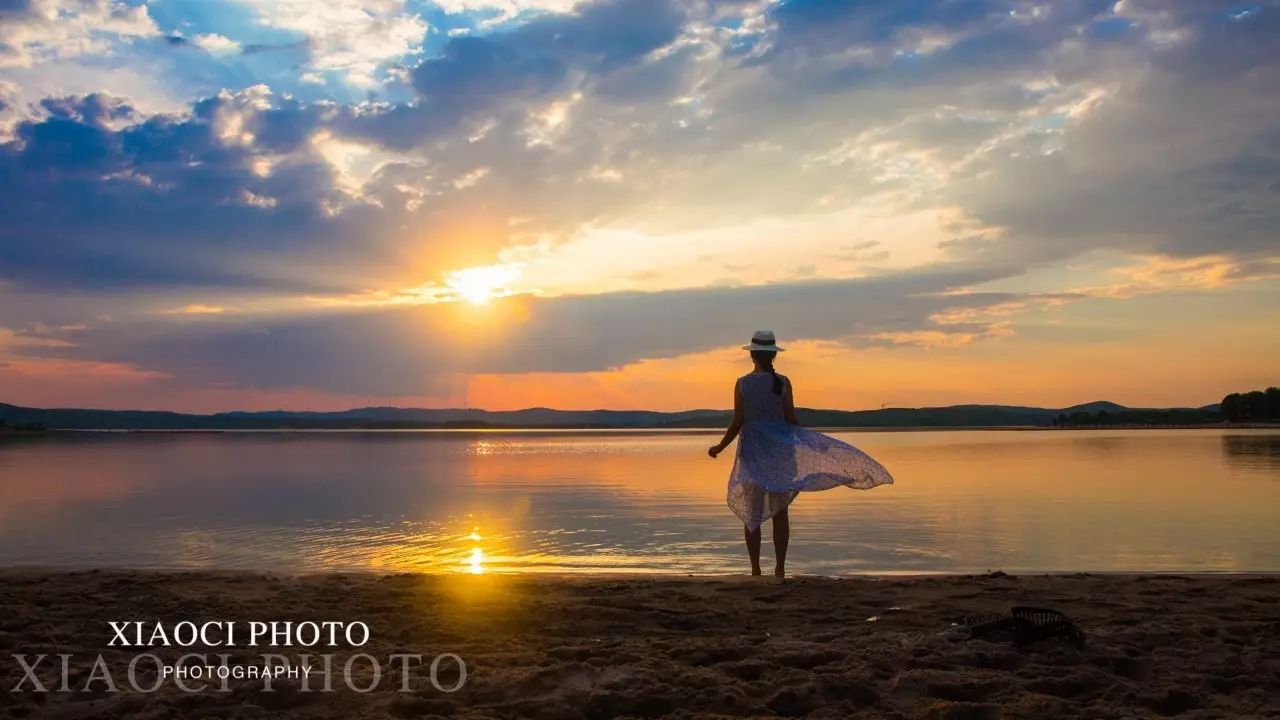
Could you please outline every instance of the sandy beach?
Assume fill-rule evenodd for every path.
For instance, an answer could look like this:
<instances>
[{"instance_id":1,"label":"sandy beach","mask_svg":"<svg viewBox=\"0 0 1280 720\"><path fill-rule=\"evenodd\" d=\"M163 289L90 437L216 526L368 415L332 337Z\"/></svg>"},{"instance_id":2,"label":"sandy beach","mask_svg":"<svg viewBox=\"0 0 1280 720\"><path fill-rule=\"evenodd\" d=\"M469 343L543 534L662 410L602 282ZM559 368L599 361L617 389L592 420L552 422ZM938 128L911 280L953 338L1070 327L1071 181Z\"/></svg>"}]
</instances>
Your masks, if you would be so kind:
<instances>
[{"instance_id":1,"label":"sandy beach","mask_svg":"<svg viewBox=\"0 0 1280 720\"><path fill-rule=\"evenodd\" d=\"M1280 576L1132 576L1116 575L793 578L782 584L748 578L564 578L478 575L274 575L108 571L60 572L9 570L0 573L1 714L7 717L93 718L418 717L501 718L723 717L1014 718L1277 717L1280 710ZM152 693L136 690L124 679L130 659L145 651L168 661L202 648L111 649L108 620L184 621L363 621L371 637L361 646L307 651L335 653L339 665L358 652L380 660L385 670L373 691L362 693L338 683L334 692L302 691L298 680L280 679L265 693L262 681L230 682L229 688L187 692L167 681ZM972 613L1003 611L1016 604L1050 606L1069 614L1088 635L1084 647L1053 639L1019 649L1009 642L957 638L948 626ZM427 662L410 669L408 693L386 659L394 653L455 654L465 661L468 675L461 688L448 694L427 683ZM68 692L33 692L14 656L70 654ZM87 681L99 653L118 684L117 693ZM264 651L297 657L299 648L237 648L229 661L251 663ZM46 660L36 673L51 690L59 683L57 660ZM352 674L361 689L371 683L372 668L361 660ZM450 660L436 679L446 688L459 680ZM156 678L144 661L138 683L147 688Z\"/></svg>"}]
</instances>

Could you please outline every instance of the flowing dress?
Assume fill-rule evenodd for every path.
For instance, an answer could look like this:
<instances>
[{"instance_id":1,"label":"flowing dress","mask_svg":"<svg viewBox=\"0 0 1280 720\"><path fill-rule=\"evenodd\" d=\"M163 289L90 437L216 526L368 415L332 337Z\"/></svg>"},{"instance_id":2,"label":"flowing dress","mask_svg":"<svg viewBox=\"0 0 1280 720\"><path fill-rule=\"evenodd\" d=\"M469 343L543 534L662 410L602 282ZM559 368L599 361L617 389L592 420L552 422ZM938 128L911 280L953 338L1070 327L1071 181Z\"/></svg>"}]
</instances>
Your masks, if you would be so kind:
<instances>
[{"instance_id":1,"label":"flowing dress","mask_svg":"<svg viewBox=\"0 0 1280 720\"><path fill-rule=\"evenodd\" d=\"M871 457L849 444L818 432L786 423L783 397L772 392L773 376L766 372L753 372L738 379L736 389L744 415L728 487L728 505L750 530L755 530L766 520L786 509L800 492L827 490L841 485L858 489L867 489L894 482L889 472Z\"/></svg>"}]
</instances>

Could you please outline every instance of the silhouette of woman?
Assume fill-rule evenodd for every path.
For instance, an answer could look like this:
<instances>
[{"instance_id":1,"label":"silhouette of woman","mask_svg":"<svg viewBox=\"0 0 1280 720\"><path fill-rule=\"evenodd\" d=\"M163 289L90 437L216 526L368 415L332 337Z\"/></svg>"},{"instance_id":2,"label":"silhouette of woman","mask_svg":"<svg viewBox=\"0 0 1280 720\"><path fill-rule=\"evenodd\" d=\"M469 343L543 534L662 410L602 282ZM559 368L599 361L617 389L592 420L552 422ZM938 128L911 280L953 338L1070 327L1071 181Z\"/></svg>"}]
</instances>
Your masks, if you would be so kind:
<instances>
[{"instance_id":1,"label":"silhouette of woman","mask_svg":"<svg viewBox=\"0 0 1280 720\"><path fill-rule=\"evenodd\" d=\"M714 459L736 438L740 437L728 486L728 505L744 524L744 534L753 575L760 575L761 524L772 518L776 561L775 576L785 577L785 562L790 533L787 509L799 492L826 490L840 485L865 490L894 480L880 464L850 444L800 426L795 411L793 390L789 379L774 370L774 359L781 350L772 331L756 331L744 349L749 351L755 367L752 372L739 378L735 385L733 418L721 441L707 450Z\"/></svg>"}]
</instances>

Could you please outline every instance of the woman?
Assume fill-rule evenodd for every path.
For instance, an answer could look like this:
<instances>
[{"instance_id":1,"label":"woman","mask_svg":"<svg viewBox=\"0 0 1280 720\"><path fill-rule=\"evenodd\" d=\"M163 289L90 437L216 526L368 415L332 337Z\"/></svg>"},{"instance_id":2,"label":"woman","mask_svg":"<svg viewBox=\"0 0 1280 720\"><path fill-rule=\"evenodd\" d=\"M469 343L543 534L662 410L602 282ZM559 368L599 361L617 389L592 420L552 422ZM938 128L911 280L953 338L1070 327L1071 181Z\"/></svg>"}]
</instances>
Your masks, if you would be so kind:
<instances>
[{"instance_id":1,"label":"woman","mask_svg":"<svg viewBox=\"0 0 1280 720\"><path fill-rule=\"evenodd\" d=\"M761 524L772 517L776 559L775 576L784 577L789 531L787 508L799 492L825 490L841 485L861 489L894 482L890 475L879 463L849 444L798 426L790 380L774 371L774 358L784 349L777 346L773 331L756 331L744 349L749 350L755 369L736 381L733 419L720 443L707 450L714 459L741 433L728 488L728 505L744 523L744 535L754 575L760 575Z\"/></svg>"}]
</instances>

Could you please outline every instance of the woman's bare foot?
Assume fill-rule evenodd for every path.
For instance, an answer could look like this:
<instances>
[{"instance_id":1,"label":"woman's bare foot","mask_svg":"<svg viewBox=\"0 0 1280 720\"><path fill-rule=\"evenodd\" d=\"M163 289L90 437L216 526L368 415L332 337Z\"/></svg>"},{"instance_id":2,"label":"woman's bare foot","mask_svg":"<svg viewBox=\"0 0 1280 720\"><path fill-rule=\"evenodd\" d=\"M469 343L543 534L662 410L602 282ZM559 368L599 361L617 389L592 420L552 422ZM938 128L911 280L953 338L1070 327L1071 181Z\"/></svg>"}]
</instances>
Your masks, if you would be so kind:
<instances>
[{"instance_id":1,"label":"woman's bare foot","mask_svg":"<svg viewBox=\"0 0 1280 720\"><path fill-rule=\"evenodd\" d=\"M755 566L752 569L751 574L754 576L758 576L762 575L761 567Z\"/></svg>"},{"instance_id":2,"label":"woman's bare foot","mask_svg":"<svg viewBox=\"0 0 1280 720\"><path fill-rule=\"evenodd\" d=\"M780 566L775 567L774 575L779 578L785 578L785 568Z\"/></svg>"}]
</instances>

